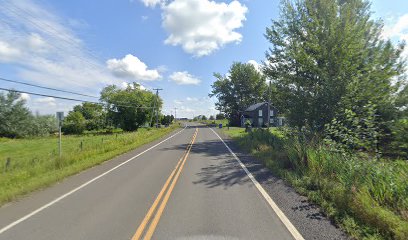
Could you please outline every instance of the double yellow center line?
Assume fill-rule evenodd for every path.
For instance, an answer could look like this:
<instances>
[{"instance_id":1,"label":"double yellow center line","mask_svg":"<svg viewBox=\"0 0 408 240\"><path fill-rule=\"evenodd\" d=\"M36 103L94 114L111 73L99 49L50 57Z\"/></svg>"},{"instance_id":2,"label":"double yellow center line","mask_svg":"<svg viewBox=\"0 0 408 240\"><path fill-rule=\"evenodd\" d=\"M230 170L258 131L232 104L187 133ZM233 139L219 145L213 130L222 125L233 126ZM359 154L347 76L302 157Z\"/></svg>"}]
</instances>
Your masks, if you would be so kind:
<instances>
[{"instance_id":1,"label":"double yellow center line","mask_svg":"<svg viewBox=\"0 0 408 240\"><path fill-rule=\"evenodd\" d=\"M189 143L185 152L178 162L175 168L165 183L157 197L141 223L138 228L136 232L132 238L132 240L137 240L141 239L142 234L145 232L143 240L150 240L165 208L170 196L179 177L185 163L191 150L192 146L194 143L198 133L198 128L196 128L195 132L190 143ZM150 225L146 231L146 233L145 229L148 224L154 213L155 213L153 220L151 220ZM158 209L157 208L161 200L161 203Z\"/></svg>"}]
</instances>

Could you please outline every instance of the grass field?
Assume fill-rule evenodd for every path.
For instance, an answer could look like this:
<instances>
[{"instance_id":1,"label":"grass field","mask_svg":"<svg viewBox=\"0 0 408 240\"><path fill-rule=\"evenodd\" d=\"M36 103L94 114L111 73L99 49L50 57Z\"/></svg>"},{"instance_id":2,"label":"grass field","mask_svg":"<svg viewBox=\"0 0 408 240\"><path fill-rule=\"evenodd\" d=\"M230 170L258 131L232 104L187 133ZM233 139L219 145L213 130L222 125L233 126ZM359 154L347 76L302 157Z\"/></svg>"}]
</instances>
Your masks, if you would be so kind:
<instances>
[{"instance_id":1,"label":"grass field","mask_svg":"<svg viewBox=\"0 0 408 240\"><path fill-rule=\"evenodd\" d=\"M408 239L408 162L401 160L375 160L363 153L356 153L352 155L348 155L335 151L318 141L302 139L297 135L292 135L272 127L269 132L264 130L255 130L251 133L246 133L243 128L230 128L230 130L223 129L224 133L236 140L240 147L263 161L266 166L279 176L295 187L298 192L306 196L312 201L320 205L326 214L345 229L355 239L398 239L403 240Z\"/></svg>"},{"instance_id":2,"label":"grass field","mask_svg":"<svg viewBox=\"0 0 408 240\"><path fill-rule=\"evenodd\" d=\"M169 133L178 128L178 125L173 125L167 128L153 129L140 129L136 132L124 133L105 135L63 136L62 141L62 157L59 159L58 150L58 137L53 137L30 139L0 139L0 205L13 200L22 195L32 191L52 184L66 177L103 162L128 151L155 140ZM8 158L10 159L9 164L6 163Z\"/></svg>"}]
</instances>

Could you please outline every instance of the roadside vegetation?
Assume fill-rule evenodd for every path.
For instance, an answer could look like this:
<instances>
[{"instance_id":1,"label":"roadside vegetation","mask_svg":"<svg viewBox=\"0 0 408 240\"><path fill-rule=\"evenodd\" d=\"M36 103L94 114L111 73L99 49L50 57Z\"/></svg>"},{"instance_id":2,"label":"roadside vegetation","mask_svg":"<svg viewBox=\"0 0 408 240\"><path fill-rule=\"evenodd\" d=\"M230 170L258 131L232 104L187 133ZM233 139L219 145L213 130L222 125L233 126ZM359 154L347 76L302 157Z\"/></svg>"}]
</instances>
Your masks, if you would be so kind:
<instances>
[{"instance_id":1,"label":"roadside vegetation","mask_svg":"<svg viewBox=\"0 0 408 240\"><path fill-rule=\"evenodd\" d=\"M241 128L230 128L230 130L224 129L224 133L235 139L241 148L255 156L260 160L278 176L284 179L294 187L300 193L306 196L312 201L320 205L326 215L340 225L353 237L357 239L408 239L408 162L403 160L374 159L368 154L363 152L352 154L344 154L323 141L318 137L295 131L286 128L281 130L272 128L270 132L265 129L256 129L249 133Z\"/></svg>"},{"instance_id":2,"label":"roadside vegetation","mask_svg":"<svg viewBox=\"0 0 408 240\"><path fill-rule=\"evenodd\" d=\"M408 106L407 59L402 56L406 42L394 43L383 37L383 24L381 20L373 19L369 1L361 0L340 1L334 0L281 0L279 19L273 19L271 26L266 29L265 37L271 43L263 62L259 67L246 63L233 62L227 74L214 73L215 80L209 97L217 97L216 109L225 114L231 126L240 126L240 116L248 106L261 102L270 102L285 119L286 128L273 130L231 128L225 132L237 140L241 147L259 158L276 174L285 179L301 193L320 205L326 214L356 239L408 239Z\"/></svg>"},{"instance_id":3,"label":"roadside vegetation","mask_svg":"<svg viewBox=\"0 0 408 240\"><path fill-rule=\"evenodd\" d=\"M62 158L59 157L58 148L58 137L55 136L29 139L14 139L0 138L0 157L1 161L0 186L0 205L15 199L19 196L40 188L48 186L70 175L74 174L98 164L150 142L162 137L178 128L178 125L174 124L167 128L144 128L134 132L124 132L115 134L95 135L91 134L81 135L64 136L62 143Z\"/></svg>"}]
</instances>

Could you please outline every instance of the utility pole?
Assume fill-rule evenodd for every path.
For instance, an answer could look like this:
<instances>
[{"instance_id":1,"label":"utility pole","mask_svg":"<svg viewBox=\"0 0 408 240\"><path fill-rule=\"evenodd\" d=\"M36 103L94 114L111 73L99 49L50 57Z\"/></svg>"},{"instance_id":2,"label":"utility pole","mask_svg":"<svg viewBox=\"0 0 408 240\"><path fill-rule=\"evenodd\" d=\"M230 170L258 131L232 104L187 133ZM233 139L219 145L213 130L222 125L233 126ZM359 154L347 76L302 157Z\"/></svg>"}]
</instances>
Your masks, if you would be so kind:
<instances>
[{"instance_id":1,"label":"utility pole","mask_svg":"<svg viewBox=\"0 0 408 240\"><path fill-rule=\"evenodd\" d=\"M177 108L174 108L175 112L175 114L174 118L175 122L177 121L176 112Z\"/></svg>"},{"instance_id":2,"label":"utility pole","mask_svg":"<svg viewBox=\"0 0 408 240\"><path fill-rule=\"evenodd\" d=\"M162 89L157 88L152 90L156 90L156 97L153 110L153 113L156 107L157 104L158 106L157 100L158 102L158 95L160 90L164 90ZM158 108L157 106L156 115L156 129L158 126Z\"/></svg>"}]
</instances>

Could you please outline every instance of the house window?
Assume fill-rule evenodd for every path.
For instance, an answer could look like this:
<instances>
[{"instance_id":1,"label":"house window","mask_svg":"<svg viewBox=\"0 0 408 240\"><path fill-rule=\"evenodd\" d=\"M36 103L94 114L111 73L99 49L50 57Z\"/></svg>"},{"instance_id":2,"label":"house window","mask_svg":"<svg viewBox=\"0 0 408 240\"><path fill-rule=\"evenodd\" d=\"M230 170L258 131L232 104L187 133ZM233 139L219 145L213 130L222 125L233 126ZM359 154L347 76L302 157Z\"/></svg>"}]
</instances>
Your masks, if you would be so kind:
<instances>
[{"instance_id":1,"label":"house window","mask_svg":"<svg viewBox=\"0 0 408 240\"><path fill-rule=\"evenodd\" d=\"M269 122L271 124L275 123L274 122L274 119L272 117Z\"/></svg>"},{"instance_id":2,"label":"house window","mask_svg":"<svg viewBox=\"0 0 408 240\"><path fill-rule=\"evenodd\" d=\"M271 117L274 116L274 111L272 110L270 110L270 115Z\"/></svg>"},{"instance_id":3,"label":"house window","mask_svg":"<svg viewBox=\"0 0 408 240\"><path fill-rule=\"evenodd\" d=\"M262 110L257 111L259 112L259 117L262 117Z\"/></svg>"}]
</instances>

